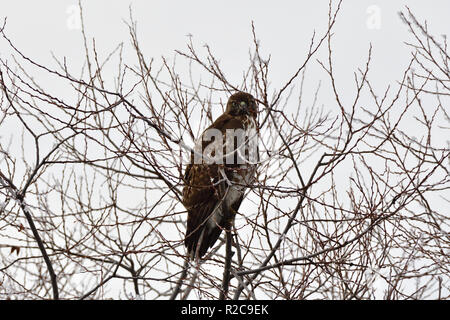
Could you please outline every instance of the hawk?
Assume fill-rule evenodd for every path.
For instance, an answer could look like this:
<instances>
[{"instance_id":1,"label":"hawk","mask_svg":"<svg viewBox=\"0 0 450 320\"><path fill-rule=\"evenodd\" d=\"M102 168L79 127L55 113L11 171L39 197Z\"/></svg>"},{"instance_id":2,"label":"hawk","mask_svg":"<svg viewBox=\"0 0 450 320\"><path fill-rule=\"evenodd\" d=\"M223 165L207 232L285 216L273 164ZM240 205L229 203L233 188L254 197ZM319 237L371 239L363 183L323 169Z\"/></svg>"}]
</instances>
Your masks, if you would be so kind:
<instances>
[{"instance_id":1,"label":"hawk","mask_svg":"<svg viewBox=\"0 0 450 320\"><path fill-rule=\"evenodd\" d=\"M243 199L246 189L255 179L258 156L257 146L255 141L258 130L257 117L257 105L253 96L243 92L237 92L230 97L227 103L226 111L205 130L197 141L189 163L186 168L184 178L185 182L182 201L188 212L185 245L191 258L202 257L217 240L223 230L230 230L233 221Z\"/></svg>"}]
</instances>

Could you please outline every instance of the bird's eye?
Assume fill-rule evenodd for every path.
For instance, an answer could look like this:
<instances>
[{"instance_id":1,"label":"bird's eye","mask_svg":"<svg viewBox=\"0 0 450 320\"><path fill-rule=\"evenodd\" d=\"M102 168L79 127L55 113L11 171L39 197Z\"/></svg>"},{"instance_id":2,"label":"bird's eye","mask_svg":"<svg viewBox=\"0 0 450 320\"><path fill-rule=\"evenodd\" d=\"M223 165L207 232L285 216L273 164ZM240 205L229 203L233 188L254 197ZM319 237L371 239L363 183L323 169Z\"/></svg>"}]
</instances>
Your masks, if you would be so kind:
<instances>
[{"instance_id":1,"label":"bird's eye","mask_svg":"<svg viewBox=\"0 0 450 320\"><path fill-rule=\"evenodd\" d=\"M241 101L240 104L241 107L246 107L247 105L245 101Z\"/></svg>"}]
</instances>

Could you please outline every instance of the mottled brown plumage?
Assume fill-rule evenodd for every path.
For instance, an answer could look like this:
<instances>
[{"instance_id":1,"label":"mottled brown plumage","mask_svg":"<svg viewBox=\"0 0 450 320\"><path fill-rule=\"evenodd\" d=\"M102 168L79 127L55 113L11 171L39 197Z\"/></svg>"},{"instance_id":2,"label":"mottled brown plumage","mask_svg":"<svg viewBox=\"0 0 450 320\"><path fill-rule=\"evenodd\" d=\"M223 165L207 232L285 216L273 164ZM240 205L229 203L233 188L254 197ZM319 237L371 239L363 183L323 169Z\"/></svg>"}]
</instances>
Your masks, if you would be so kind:
<instances>
[{"instance_id":1,"label":"mottled brown plumage","mask_svg":"<svg viewBox=\"0 0 450 320\"><path fill-rule=\"evenodd\" d=\"M249 161L238 162L239 157L244 158L242 152L230 153L234 161L228 161L221 155L217 156L223 159L223 164L217 163L199 163L194 161L194 154L191 155L191 161L186 168L184 177L185 185L183 192L183 203L187 210L188 216L185 243L191 258L203 256L209 248L213 246L224 229L229 229L243 199L246 186L254 181L256 164ZM239 92L230 96L225 112L209 127L205 130L197 141L195 150L201 151L215 143L215 139L203 139L208 130L219 130L223 137L223 154L226 154L225 145L232 143L234 150L241 147L240 141L236 138L229 134L230 130L242 129L246 134L246 138L243 143L249 143L250 130L257 131L256 114L256 102L251 95L243 92ZM216 156L213 151L211 156Z\"/></svg>"}]
</instances>

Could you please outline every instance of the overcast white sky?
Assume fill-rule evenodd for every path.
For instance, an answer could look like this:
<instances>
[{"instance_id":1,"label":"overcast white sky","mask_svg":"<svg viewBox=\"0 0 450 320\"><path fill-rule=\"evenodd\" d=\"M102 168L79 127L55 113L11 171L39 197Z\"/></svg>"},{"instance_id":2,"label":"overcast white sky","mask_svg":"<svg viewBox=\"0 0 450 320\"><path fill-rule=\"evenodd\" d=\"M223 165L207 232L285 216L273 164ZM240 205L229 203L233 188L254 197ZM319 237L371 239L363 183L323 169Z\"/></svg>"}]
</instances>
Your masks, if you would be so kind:
<instances>
[{"instance_id":1,"label":"overcast white sky","mask_svg":"<svg viewBox=\"0 0 450 320\"><path fill-rule=\"evenodd\" d=\"M128 29L124 21L129 21L129 7L133 9L133 15L138 24L138 33L141 48L147 58L173 57L174 50L185 50L188 34L193 35L193 40L198 49L207 42L229 78L239 84L242 73L248 66L248 52L252 48L251 21L255 23L257 35L261 42L263 54L271 54L271 80L274 89L281 87L304 59L314 30L320 35L327 27L328 0L313 1L209 1L203 0L189 1L143 1L96 0L82 2L88 41L94 38L100 54L104 57L120 43L130 44ZM397 14L408 6L421 21L427 20L431 33L435 35L449 34L450 28L448 17L450 10L450 0L423 1L419 0L402 1L376 0L344 0L334 31L333 45L334 69L339 78L337 82L341 92L354 92L354 71L365 64L370 42L373 46L370 79L377 92L383 92L389 84L395 84L401 77L410 59L410 50L403 41L412 41L411 36ZM56 68L51 52L60 59L66 56L71 72L78 75L85 57L77 9L79 1L71 0L53 1L49 0L35 1L16 0L1 3L0 18L7 17L6 32L20 50L42 64ZM306 91L313 91L319 81L329 82L324 71L319 68L309 73ZM136 62L133 50L124 50L124 59L129 65ZM324 58L320 51L315 58ZM321 95L322 103L326 103L326 97ZM58 82L51 86L57 88Z\"/></svg>"}]
</instances>

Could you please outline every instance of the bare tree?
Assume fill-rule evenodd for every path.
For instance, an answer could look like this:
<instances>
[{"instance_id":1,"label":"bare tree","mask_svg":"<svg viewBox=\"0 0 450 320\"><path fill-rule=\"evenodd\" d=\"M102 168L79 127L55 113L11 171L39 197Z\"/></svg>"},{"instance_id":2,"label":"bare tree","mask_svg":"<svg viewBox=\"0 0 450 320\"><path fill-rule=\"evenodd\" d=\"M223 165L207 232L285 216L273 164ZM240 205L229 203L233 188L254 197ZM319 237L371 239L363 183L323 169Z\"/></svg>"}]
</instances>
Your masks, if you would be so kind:
<instances>
[{"instance_id":1,"label":"bare tree","mask_svg":"<svg viewBox=\"0 0 450 320\"><path fill-rule=\"evenodd\" d=\"M151 60L140 48L136 23L131 14L128 24L131 45L121 43L109 54L101 54L82 22L82 31L85 47L85 62L82 70L73 71L68 61L54 57L54 66L43 65L20 50L8 36L6 21L0 29L3 45L10 53L0 59L0 260L0 297L22 299L102 299L111 298L134 299L261 299L449 299L449 233L448 212L450 180L449 116L450 72L446 38L432 37L427 23L419 21L408 8L400 16L412 35L410 62L397 82L380 90L371 84L372 45L368 47L366 63L354 71L354 89L341 91L333 54L333 30L342 2L330 2L327 27L312 34L309 49L281 84L271 82L271 58L263 54L254 24L249 64L238 83L231 80L208 45L198 49L191 36L185 51L176 51L174 59ZM190 261L184 247L186 212L180 201L184 167L197 136L222 112L228 96L236 91L250 92L259 100L260 150L257 178L240 209L233 227L201 261ZM306 89L309 70L315 68L325 75L313 90ZM133 50L135 61L124 61L127 50Z\"/></svg>"}]
</instances>

